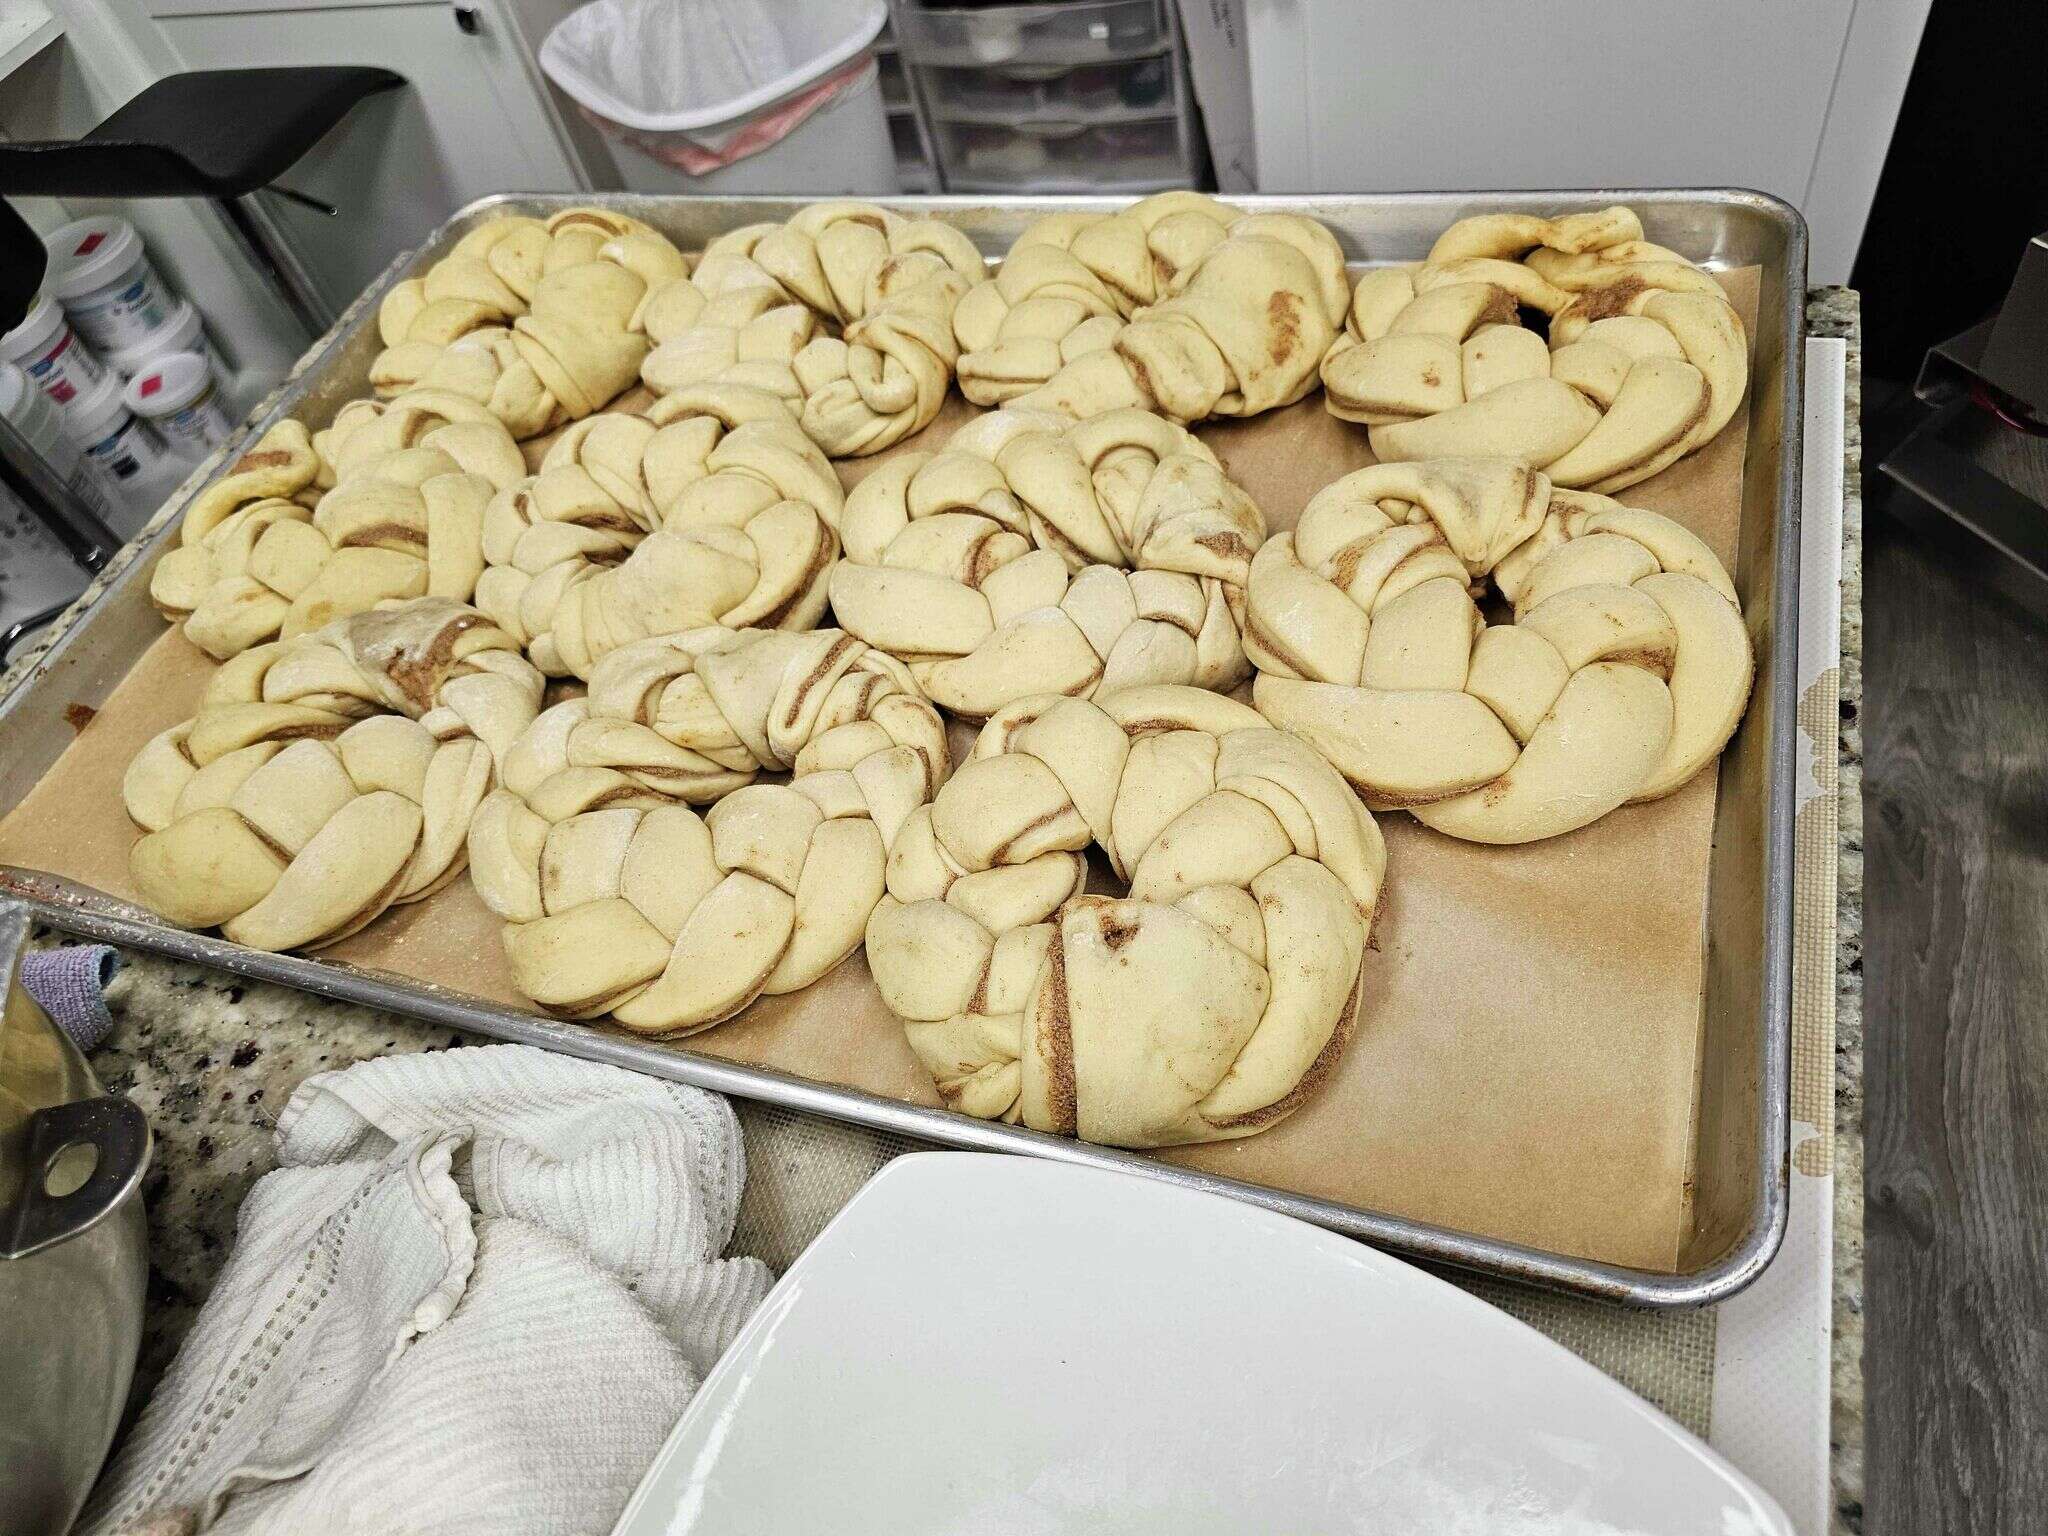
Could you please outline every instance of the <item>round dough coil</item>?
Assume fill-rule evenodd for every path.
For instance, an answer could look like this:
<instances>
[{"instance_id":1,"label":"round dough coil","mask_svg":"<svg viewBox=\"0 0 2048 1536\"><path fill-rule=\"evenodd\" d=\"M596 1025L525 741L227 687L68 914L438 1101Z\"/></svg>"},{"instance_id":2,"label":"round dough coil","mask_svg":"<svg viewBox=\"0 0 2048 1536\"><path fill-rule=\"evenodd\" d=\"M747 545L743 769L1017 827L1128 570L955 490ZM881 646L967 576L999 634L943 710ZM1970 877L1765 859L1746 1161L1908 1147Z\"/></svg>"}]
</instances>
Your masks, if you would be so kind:
<instances>
[{"instance_id":1,"label":"round dough coil","mask_svg":"<svg viewBox=\"0 0 2048 1536\"><path fill-rule=\"evenodd\" d=\"M503 426L487 415L453 420L417 405L382 407L355 401L334 428L309 440L299 423L281 423L186 515L180 546L164 554L151 576L151 601L207 654L222 660L276 637L292 638L389 600L426 595L468 601L483 566L481 543L484 510L494 492L523 478L523 456ZM321 452L344 445L336 482L308 509L314 481L338 470Z\"/></svg>"},{"instance_id":2,"label":"round dough coil","mask_svg":"<svg viewBox=\"0 0 2048 1536\"><path fill-rule=\"evenodd\" d=\"M1377 807L1405 807L1428 826L1476 842L1520 844L1590 824L1622 804L1671 794L1720 753L1744 712L1753 674L1752 649L1733 585L1712 550L1675 520L1594 495L1553 488L1547 477L1510 461L1479 459L1371 466L1338 480L1311 500L1294 532L1270 540L1251 564L1246 647L1259 670L1253 697L1262 715L1311 742ZM1513 623L1487 625L1470 591L1487 576L1513 608Z\"/></svg>"},{"instance_id":3,"label":"round dough coil","mask_svg":"<svg viewBox=\"0 0 2048 1536\"><path fill-rule=\"evenodd\" d=\"M1227 697L1179 687L1146 687L1087 701L1047 696L1014 702L987 723L972 754L929 806L912 813L890 850L887 893L868 924L867 953L878 986L949 1105L970 1114L1120 1146L1148 1147L1248 1136L1293 1112L1335 1065L1356 1015L1363 955L1385 870L1378 827L1332 769L1306 745ZM1083 894L1088 845L1100 845L1129 894L1119 899Z\"/></svg>"},{"instance_id":4,"label":"round dough coil","mask_svg":"<svg viewBox=\"0 0 2048 1536\"><path fill-rule=\"evenodd\" d=\"M760 390L727 383L699 386L656 402L646 418L606 413L575 424L550 447L538 474L494 496L484 515L482 551L488 566L476 584L476 604L518 638L543 672L588 677L603 655L631 641L711 624L808 630L822 619L844 496L835 472L778 399Z\"/></svg>"},{"instance_id":5,"label":"round dough coil","mask_svg":"<svg viewBox=\"0 0 2048 1536\"><path fill-rule=\"evenodd\" d=\"M1043 384L1013 398L1013 403L1085 419L1110 410L1138 407L1184 424L1214 417L1249 417L1296 402L1316 386L1319 361L1338 334L1351 290L1343 254L1334 236L1317 221L1296 214L1249 214L1229 224L1226 235L1173 275L1159 301L1137 311L1109 346L1098 346L1066 363Z\"/></svg>"},{"instance_id":6,"label":"round dough coil","mask_svg":"<svg viewBox=\"0 0 2048 1536\"><path fill-rule=\"evenodd\" d=\"M1226 691L1248 673L1240 637L1243 587L1266 528L1256 504L1226 477L1215 455L1188 431L1140 410L1114 412L1081 422L1013 407L981 417L954 435L940 454L897 457L863 480L849 496L842 528L846 554L831 576L832 611L849 632L906 660L926 694L945 708L980 719L1021 696L1049 692L1080 696L1148 683L1179 683Z\"/></svg>"},{"instance_id":7,"label":"round dough coil","mask_svg":"<svg viewBox=\"0 0 2048 1536\"><path fill-rule=\"evenodd\" d=\"M596 667L588 697L546 710L506 758L505 787L485 801L469 834L472 877L485 902L508 922L504 939L516 986L546 1010L575 1018L611 1012L624 1027L650 1034L688 1033L721 1022L763 993L787 993L814 982L856 949L883 887L886 850L907 817L930 797L949 769L943 722L898 662L838 631L794 632L709 630L649 639L611 653ZM788 784L752 783L759 772L792 772ZM702 817L689 805L717 801Z\"/></svg>"},{"instance_id":8,"label":"round dough coil","mask_svg":"<svg viewBox=\"0 0 2048 1536\"><path fill-rule=\"evenodd\" d=\"M632 322L649 289L685 275L689 262L664 236L636 219L595 208L571 208L543 220L516 216L491 220L472 231L422 276L396 284L379 306L378 325L384 349L370 366L376 394L389 399L418 390L456 394L489 411L520 440L593 413L634 383L649 343Z\"/></svg>"},{"instance_id":9,"label":"round dough coil","mask_svg":"<svg viewBox=\"0 0 2048 1536\"><path fill-rule=\"evenodd\" d=\"M358 614L317 633L246 650L214 673L197 716L154 737L129 765L122 788L128 813L146 832L131 851L131 875L145 904L172 921L194 928L218 926L229 939L263 949L317 948L348 937L395 904L419 900L462 870L470 819L495 782L497 760L535 717L544 682L507 637L471 608L429 597Z\"/></svg>"},{"instance_id":10,"label":"round dough coil","mask_svg":"<svg viewBox=\"0 0 2048 1536\"><path fill-rule=\"evenodd\" d=\"M1328 408L1343 419L1367 424L1374 455L1384 462L1455 456L1508 456L1545 471L1555 484L1606 493L1640 482L1712 440L1734 415L1748 384L1748 343L1742 321L1713 277L1676 253L1648 242L1633 211L1616 207L1552 219L1503 214L1468 217L1448 229L1422 264L1367 272L1356 286L1346 325L1321 366ZM1525 309L1548 315L1548 340L1520 323Z\"/></svg>"},{"instance_id":11,"label":"round dough coil","mask_svg":"<svg viewBox=\"0 0 2048 1536\"><path fill-rule=\"evenodd\" d=\"M960 297L987 269L977 249L961 231L932 219L910 220L866 202L823 202L806 208L786 223L749 226L712 242L693 275L673 280L650 293L635 322L657 343L641 369L648 386L664 393L716 379L732 379L782 395L796 405L804 431L832 458L876 453L930 424L945 399L958 353L951 320Z\"/></svg>"},{"instance_id":12,"label":"round dough coil","mask_svg":"<svg viewBox=\"0 0 2048 1536\"><path fill-rule=\"evenodd\" d=\"M1018 237L995 274L971 287L954 313L954 330L962 352L956 369L962 394L975 405L997 406L1044 384L1070 362L1112 345L1131 315L1169 296L1177 277L1223 240L1239 212L1195 191L1170 191L1144 198L1115 214L1058 213L1037 220Z\"/></svg>"}]
</instances>

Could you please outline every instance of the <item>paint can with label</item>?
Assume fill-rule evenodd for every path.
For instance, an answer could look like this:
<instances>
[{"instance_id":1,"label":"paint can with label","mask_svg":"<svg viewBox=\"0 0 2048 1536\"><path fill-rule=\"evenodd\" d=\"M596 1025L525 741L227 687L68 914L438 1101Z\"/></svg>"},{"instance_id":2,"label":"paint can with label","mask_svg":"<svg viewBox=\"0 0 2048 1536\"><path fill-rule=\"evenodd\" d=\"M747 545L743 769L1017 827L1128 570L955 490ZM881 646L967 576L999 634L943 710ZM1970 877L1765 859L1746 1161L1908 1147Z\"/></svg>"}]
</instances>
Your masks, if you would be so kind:
<instances>
[{"instance_id":1,"label":"paint can with label","mask_svg":"<svg viewBox=\"0 0 2048 1536\"><path fill-rule=\"evenodd\" d=\"M138 372L127 384L122 398L129 411L155 428L173 451L195 464L226 437L232 425L222 405L211 368L204 357L194 353L175 353Z\"/></svg>"},{"instance_id":2,"label":"paint can with label","mask_svg":"<svg viewBox=\"0 0 2048 1536\"><path fill-rule=\"evenodd\" d=\"M179 300L167 324L131 347L104 352L102 359L125 379L131 378L159 360L174 353L197 353L207 360L217 382L225 384L230 374L206 335L199 313L189 301Z\"/></svg>"},{"instance_id":3,"label":"paint can with label","mask_svg":"<svg viewBox=\"0 0 2048 1536\"><path fill-rule=\"evenodd\" d=\"M49 257L47 285L74 327L90 346L102 352L131 347L168 323L178 302L149 263L141 238L126 220L109 215L82 219L63 226L44 238Z\"/></svg>"},{"instance_id":4,"label":"paint can with label","mask_svg":"<svg viewBox=\"0 0 2048 1536\"><path fill-rule=\"evenodd\" d=\"M19 366L33 384L55 404L68 410L79 397L109 379L109 370L68 324L65 312L45 293L38 295L20 325L0 336L0 357Z\"/></svg>"},{"instance_id":5,"label":"paint can with label","mask_svg":"<svg viewBox=\"0 0 2048 1536\"><path fill-rule=\"evenodd\" d=\"M124 494L138 484L153 480L172 458L154 427L136 418L124 405L122 385L109 375L101 383L72 402L60 418L66 433L96 468Z\"/></svg>"},{"instance_id":6,"label":"paint can with label","mask_svg":"<svg viewBox=\"0 0 2048 1536\"><path fill-rule=\"evenodd\" d=\"M95 466L85 458L78 446L65 435L57 408L30 383L25 373L13 363L0 361L0 414L18 431L34 453L89 507L104 519L114 518L114 504Z\"/></svg>"}]
</instances>

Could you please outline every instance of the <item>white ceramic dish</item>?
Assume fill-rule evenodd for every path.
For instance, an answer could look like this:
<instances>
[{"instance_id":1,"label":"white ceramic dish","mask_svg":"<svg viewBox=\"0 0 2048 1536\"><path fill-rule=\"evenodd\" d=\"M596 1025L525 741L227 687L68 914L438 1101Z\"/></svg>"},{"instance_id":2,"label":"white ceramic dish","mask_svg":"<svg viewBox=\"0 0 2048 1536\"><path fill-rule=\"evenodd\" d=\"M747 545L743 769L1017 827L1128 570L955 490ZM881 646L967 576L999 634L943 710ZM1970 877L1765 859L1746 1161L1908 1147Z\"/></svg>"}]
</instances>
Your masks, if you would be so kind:
<instances>
[{"instance_id":1,"label":"white ceramic dish","mask_svg":"<svg viewBox=\"0 0 2048 1536\"><path fill-rule=\"evenodd\" d=\"M1426 1273L1347 1239L1235 1201L1123 1174L990 1154L936 1153L899 1158L874 1179L791 1268L708 1378L625 1511L613 1536L719 1536L770 1532L889 1536L1372 1532L1396 1536L1793 1536L1790 1522L1767 1496L1676 1424L1546 1337Z\"/></svg>"}]
</instances>

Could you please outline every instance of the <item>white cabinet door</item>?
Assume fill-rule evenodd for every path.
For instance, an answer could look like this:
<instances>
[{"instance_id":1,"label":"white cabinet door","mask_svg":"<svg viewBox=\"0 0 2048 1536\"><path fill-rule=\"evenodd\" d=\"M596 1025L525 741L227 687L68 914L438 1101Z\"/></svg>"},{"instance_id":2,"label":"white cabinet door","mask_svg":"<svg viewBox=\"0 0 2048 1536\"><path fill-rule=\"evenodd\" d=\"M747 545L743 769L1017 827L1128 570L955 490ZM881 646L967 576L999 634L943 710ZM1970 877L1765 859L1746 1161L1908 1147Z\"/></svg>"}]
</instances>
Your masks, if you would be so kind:
<instances>
[{"instance_id":1,"label":"white cabinet door","mask_svg":"<svg viewBox=\"0 0 2048 1536\"><path fill-rule=\"evenodd\" d=\"M406 77L408 87L370 98L284 177L283 182L341 210L332 218L276 197L261 198L329 304L339 311L379 274L397 252L418 243L455 209L477 198L504 191L574 191L582 183L556 135L511 28L490 0L475 4L476 33L462 30L455 7L442 0L419 4L305 5L237 12L188 13L173 0L155 7L157 27L189 69L328 64L380 65Z\"/></svg>"}]
</instances>

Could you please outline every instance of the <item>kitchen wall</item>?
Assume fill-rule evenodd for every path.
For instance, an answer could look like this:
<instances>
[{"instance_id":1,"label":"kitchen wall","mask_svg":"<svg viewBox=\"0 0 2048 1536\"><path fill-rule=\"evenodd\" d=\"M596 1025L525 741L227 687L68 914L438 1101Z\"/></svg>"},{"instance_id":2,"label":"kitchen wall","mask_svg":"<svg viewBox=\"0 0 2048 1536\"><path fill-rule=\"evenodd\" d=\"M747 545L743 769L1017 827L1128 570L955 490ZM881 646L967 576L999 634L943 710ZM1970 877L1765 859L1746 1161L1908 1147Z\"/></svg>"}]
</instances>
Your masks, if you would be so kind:
<instances>
[{"instance_id":1,"label":"kitchen wall","mask_svg":"<svg viewBox=\"0 0 2048 1536\"><path fill-rule=\"evenodd\" d=\"M159 77L186 69L347 63L380 64L406 77L406 88L368 99L282 179L342 210L336 219L271 196L250 201L296 253L330 310L338 310L404 250L466 202L502 190L572 191L616 183L616 172L597 137L547 85L533 58L542 36L577 0L483 0L464 8L441 0L42 0L63 24L64 36L0 81L0 136L17 139L77 137ZM39 229L106 208L134 223L166 277L199 307L217 346L235 371L234 398L246 407L279 380L310 339L208 203L186 200L20 199L18 204Z\"/></svg>"},{"instance_id":2,"label":"kitchen wall","mask_svg":"<svg viewBox=\"0 0 2048 1536\"><path fill-rule=\"evenodd\" d=\"M1645 0L1248 0L1253 119L1262 191L1344 191L1734 185L1766 190L1802 208L1812 229L1810 274L1816 283L1847 282L1930 0L1805 0L1799 5Z\"/></svg>"},{"instance_id":3,"label":"kitchen wall","mask_svg":"<svg viewBox=\"0 0 2048 1536\"><path fill-rule=\"evenodd\" d=\"M136 227L163 275L201 310L214 341L235 374L233 392L238 404L250 404L281 378L308 338L245 260L230 231L208 205L168 199L103 201L24 198L13 200L32 224L43 230L88 213L114 210ZM90 129L152 80L180 67L149 25L139 0L44 0L64 26L64 35L0 82L0 136L19 140L74 137Z\"/></svg>"}]
</instances>

